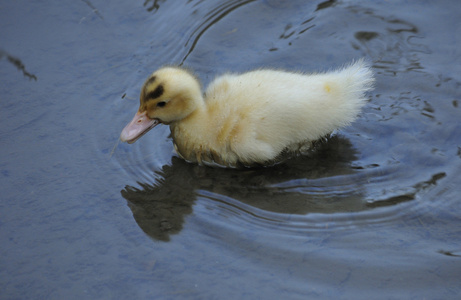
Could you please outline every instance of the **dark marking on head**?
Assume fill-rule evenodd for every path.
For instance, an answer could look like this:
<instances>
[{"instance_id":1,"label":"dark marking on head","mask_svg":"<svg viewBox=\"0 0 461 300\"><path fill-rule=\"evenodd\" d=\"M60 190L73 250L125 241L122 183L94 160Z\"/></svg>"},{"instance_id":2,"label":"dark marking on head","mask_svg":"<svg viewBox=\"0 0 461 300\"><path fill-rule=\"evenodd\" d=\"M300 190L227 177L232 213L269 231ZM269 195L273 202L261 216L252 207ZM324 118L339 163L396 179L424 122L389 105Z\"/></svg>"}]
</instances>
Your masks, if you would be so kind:
<instances>
[{"instance_id":1,"label":"dark marking on head","mask_svg":"<svg viewBox=\"0 0 461 300\"><path fill-rule=\"evenodd\" d=\"M154 91L150 92L146 95L146 101L152 100L160 97L164 92L164 90L163 85L160 84Z\"/></svg>"},{"instance_id":2,"label":"dark marking on head","mask_svg":"<svg viewBox=\"0 0 461 300\"><path fill-rule=\"evenodd\" d=\"M149 86L155 82L156 78L156 76L154 75L152 76L146 80L143 86L141 93L141 97L140 97L142 102L145 102L149 100L148 98L147 100L147 92L146 90L148 87Z\"/></svg>"},{"instance_id":3,"label":"dark marking on head","mask_svg":"<svg viewBox=\"0 0 461 300\"><path fill-rule=\"evenodd\" d=\"M144 87L146 87L154 82L155 82L156 78L155 74L154 76L152 76L146 80L145 84L144 82Z\"/></svg>"}]
</instances>

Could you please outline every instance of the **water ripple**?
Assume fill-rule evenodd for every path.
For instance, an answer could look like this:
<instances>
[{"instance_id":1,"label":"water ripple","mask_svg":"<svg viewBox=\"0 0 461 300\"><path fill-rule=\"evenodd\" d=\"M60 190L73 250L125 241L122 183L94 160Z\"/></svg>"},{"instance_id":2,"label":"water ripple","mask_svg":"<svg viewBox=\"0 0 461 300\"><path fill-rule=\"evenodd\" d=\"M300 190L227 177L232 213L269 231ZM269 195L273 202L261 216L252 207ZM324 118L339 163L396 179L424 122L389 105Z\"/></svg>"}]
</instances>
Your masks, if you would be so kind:
<instances>
[{"instance_id":1,"label":"water ripple","mask_svg":"<svg viewBox=\"0 0 461 300\"><path fill-rule=\"evenodd\" d=\"M421 200L453 172L448 163L450 156L445 140L456 126L452 115L441 114L444 108L442 101L431 101L428 93L414 92L414 88L385 89L392 84L381 76L381 94L374 95L360 120L326 143L323 148L309 156L296 158L273 168L234 170L206 168L188 164L173 155L167 127L157 128L146 138L133 145L119 145L115 155L118 164L138 185L129 184L121 191L140 227L153 238L165 241L182 230L186 217L195 211L194 217L210 227L219 226L231 228L237 232L245 228L298 235L320 231L333 231L394 223L413 214L423 213L431 206ZM274 42L280 41L287 52L292 40L301 36L307 40L309 34L323 34L329 32L341 39L349 35L351 47L373 57L378 75L401 75L412 70L414 82L405 81L405 85L434 87L433 78L423 73L422 55L431 53L424 40L417 25L393 16L381 16L378 10L345 5L331 0L320 12L298 17L304 21L296 27L285 25L285 30L275 37ZM165 28L167 35L174 34L175 43L168 43L159 51L165 51L167 60L180 59L183 63L201 41L205 32L236 9L253 1L231 1L203 9L201 2L190 4L191 10L181 10L189 27ZM362 16L367 22L357 21L354 28L345 27L346 34L340 33L336 22L329 22L333 17L338 19L338 14L344 17ZM323 32L307 30L314 26L323 28ZM372 19L374 28L365 26ZM450 107L455 106L456 100L450 99ZM160 9L155 17L163 18ZM160 46L164 41L154 41ZM460 86L454 86L454 94Z\"/></svg>"},{"instance_id":2,"label":"water ripple","mask_svg":"<svg viewBox=\"0 0 461 300\"><path fill-rule=\"evenodd\" d=\"M161 155L165 159L164 164L171 156L171 152L162 152L161 147L154 151L154 142L147 147L140 146L122 156L120 164L132 176L136 177L140 187L126 186L122 194L127 201L139 226L155 239L170 240L170 235L180 232L187 215L194 211L196 216L207 218L202 222L209 222L209 226L216 222L224 222L235 229L242 228L255 228L277 232L290 232L296 236L319 230L339 230L361 226L371 226L391 223L417 209L420 204L419 197L434 187L447 175L443 171L431 175L410 173L403 167L399 165L378 166L374 164L364 166L352 165L350 160L355 157L354 150L343 137L335 136L325 143L319 151L307 157L298 157L276 166L269 168L238 170L202 167L187 163L173 155L172 163L160 167ZM169 144L167 133L163 133L162 139ZM153 157L151 153L157 153L157 157ZM402 180L407 174L410 178Z\"/></svg>"},{"instance_id":3,"label":"water ripple","mask_svg":"<svg viewBox=\"0 0 461 300\"><path fill-rule=\"evenodd\" d=\"M273 234L287 232L296 235L304 235L307 233L318 231L334 231L359 227L393 222L401 217L403 213L401 207L392 209L382 209L370 211L353 213L347 212L338 212L333 214L323 213L312 213L307 215L278 213L258 208L229 197L200 190L199 195L201 200L207 199L213 201L205 205L208 210L212 210L212 214L220 216L219 221L225 220L226 224L221 225L225 227L230 226L248 228L257 228L265 231L269 231ZM207 222L212 223L219 222L218 220L207 218Z\"/></svg>"},{"instance_id":4,"label":"water ripple","mask_svg":"<svg viewBox=\"0 0 461 300\"><path fill-rule=\"evenodd\" d=\"M240 7L248 4L256 0L245 0L247 1L238 0L236 1L228 1L208 10L209 10L203 17L198 25L194 27L187 40L184 46L189 49L186 54L181 61L181 65L184 63L188 56L192 53L200 39L203 34L211 27L227 15Z\"/></svg>"}]
</instances>

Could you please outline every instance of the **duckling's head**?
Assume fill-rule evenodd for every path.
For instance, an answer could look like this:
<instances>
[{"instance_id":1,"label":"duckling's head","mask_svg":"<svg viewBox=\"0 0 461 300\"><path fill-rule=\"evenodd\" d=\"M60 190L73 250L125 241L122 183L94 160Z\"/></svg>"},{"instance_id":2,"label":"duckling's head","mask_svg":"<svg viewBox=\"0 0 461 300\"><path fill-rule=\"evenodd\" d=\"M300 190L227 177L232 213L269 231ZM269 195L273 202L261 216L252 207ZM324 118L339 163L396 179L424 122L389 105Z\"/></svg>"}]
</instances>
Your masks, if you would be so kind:
<instances>
[{"instance_id":1,"label":"duckling's head","mask_svg":"<svg viewBox=\"0 0 461 300\"><path fill-rule=\"evenodd\" d=\"M160 123L169 124L184 119L195 110L204 104L199 82L191 73L181 68L173 67L165 67L154 72L146 81L141 89L140 98L140 105L138 111L133 119L123 130L120 137L121 140L130 143L134 142L148 131Z\"/></svg>"}]
</instances>

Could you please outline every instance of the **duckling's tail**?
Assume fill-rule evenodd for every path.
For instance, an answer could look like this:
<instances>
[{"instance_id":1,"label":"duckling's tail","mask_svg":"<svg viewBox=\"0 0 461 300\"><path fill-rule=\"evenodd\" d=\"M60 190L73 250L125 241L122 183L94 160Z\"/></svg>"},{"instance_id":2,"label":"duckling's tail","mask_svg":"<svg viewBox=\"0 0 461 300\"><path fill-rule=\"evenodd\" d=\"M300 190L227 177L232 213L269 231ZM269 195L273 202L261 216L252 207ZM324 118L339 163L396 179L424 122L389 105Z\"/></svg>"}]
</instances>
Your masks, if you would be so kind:
<instances>
[{"instance_id":1,"label":"duckling's tail","mask_svg":"<svg viewBox=\"0 0 461 300\"><path fill-rule=\"evenodd\" d=\"M340 127L348 125L356 118L362 108L365 104L367 99L365 93L373 89L374 79L373 72L369 63L362 58L336 71L336 76L338 76L338 86L341 96L337 99L341 99L337 108L341 114L342 123Z\"/></svg>"},{"instance_id":2,"label":"duckling's tail","mask_svg":"<svg viewBox=\"0 0 461 300\"><path fill-rule=\"evenodd\" d=\"M363 94L369 90L373 89L374 79L373 73L370 64L363 58L360 59L350 64L350 65L346 66L338 72L345 73L346 77L350 77L350 91Z\"/></svg>"}]
</instances>

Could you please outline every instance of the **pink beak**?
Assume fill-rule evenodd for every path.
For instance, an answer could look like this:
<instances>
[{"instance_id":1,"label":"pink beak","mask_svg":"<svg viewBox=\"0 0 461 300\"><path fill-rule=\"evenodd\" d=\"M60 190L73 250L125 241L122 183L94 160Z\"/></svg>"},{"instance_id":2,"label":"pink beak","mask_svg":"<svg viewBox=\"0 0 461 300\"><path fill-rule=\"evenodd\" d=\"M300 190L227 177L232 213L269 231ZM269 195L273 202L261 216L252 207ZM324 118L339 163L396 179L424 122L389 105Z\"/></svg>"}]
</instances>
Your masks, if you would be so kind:
<instances>
[{"instance_id":1,"label":"pink beak","mask_svg":"<svg viewBox=\"0 0 461 300\"><path fill-rule=\"evenodd\" d=\"M151 119L148 117L146 112L141 113L137 112L132 121L123 129L121 133L120 138L122 142L134 143L138 139L159 123L159 121L155 119Z\"/></svg>"}]
</instances>

